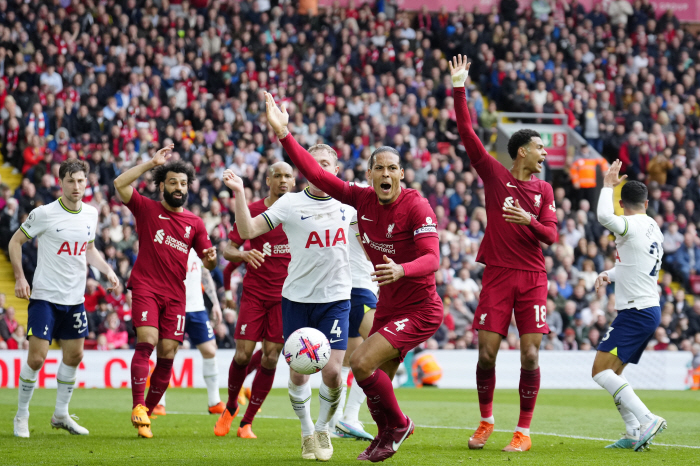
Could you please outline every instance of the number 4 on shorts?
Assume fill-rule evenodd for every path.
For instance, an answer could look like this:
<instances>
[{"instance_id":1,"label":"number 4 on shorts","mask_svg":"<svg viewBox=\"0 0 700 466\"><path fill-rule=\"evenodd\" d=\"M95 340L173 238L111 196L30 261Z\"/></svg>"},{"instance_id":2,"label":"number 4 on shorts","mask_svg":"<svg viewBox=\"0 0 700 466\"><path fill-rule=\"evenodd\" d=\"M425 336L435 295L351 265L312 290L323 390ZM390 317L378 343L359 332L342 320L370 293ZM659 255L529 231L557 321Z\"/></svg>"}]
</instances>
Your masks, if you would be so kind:
<instances>
[{"instance_id":1,"label":"number 4 on shorts","mask_svg":"<svg viewBox=\"0 0 700 466\"><path fill-rule=\"evenodd\" d=\"M338 325L339 320L337 319L336 319L330 331L331 334L335 334L338 338L341 336L342 332L342 330Z\"/></svg>"}]
</instances>

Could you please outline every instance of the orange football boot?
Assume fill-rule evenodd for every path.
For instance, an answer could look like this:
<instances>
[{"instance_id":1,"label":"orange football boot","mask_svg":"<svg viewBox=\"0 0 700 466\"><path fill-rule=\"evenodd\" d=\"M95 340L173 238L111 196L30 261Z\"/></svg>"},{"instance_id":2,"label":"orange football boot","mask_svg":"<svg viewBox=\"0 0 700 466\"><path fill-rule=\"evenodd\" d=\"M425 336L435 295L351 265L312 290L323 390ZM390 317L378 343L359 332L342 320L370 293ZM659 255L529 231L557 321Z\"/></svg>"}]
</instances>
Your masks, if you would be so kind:
<instances>
[{"instance_id":1,"label":"orange football boot","mask_svg":"<svg viewBox=\"0 0 700 466\"><path fill-rule=\"evenodd\" d=\"M245 406L248 402L248 401L251 397L251 389L247 387L242 387L239 393L238 398L238 405L241 406Z\"/></svg>"},{"instance_id":2,"label":"orange football boot","mask_svg":"<svg viewBox=\"0 0 700 466\"><path fill-rule=\"evenodd\" d=\"M211 414L222 414L226 408L226 405L222 402L220 401L219 403L213 406L208 407L208 412Z\"/></svg>"},{"instance_id":3,"label":"orange football boot","mask_svg":"<svg viewBox=\"0 0 700 466\"><path fill-rule=\"evenodd\" d=\"M257 436L253 433L251 424L247 424L242 427L239 427L237 432L237 436L240 438L253 439L257 439Z\"/></svg>"},{"instance_id":4,"label":"orange football boot","mask_svg":"<svg viewBox=\"0 0 700 466\"><path fill-rule=\"evenodd\" d=\"M131 420L133 425L137 428L138 432L138 436L145 438L152 438L153 436L150 427L151 423L147 413L147 408L140 404L133 408L132 413Z\"/></svg>"},{"instance_id":5,"label":"orange football boot","mask_svg":"<svg viewBox=\"0 0 700 466\"><path fill-rule=\"evenodd\" d=\"M151 416L152 418L156 418L158 416L164 416L167 414L166 411L165 406L158 404L151 412Z\"/></svg>"},{"instance_id":6,"label":"orange football boot","mask_svg":"<svg viewBox=\"0 0 700 466\"><path fill-rule=\"evenodd\" d=\"M513 436L512 442L501 451L510 452L521 452L530 450L532 445L530 437L523 434L523 433L516 431Z\"/></svg>"},{"instance_id":7,"label":"orange football boot","mask_svg":"<svg viewBox=\"0 0 700 466\"><path fill-rule=\"evenodd\" d=\"M494 429L494 425L484 421L481 421L477 429L473 435L469 440L468 445L469 449L482 449L492 433Z\"/></svg>"},{"instance_id":8,"label":"orange football boot","mask_svg":"<svg viewBox=\"0 0 700 466\"><path fill-rule=\"evenodd\" d=\"M218 419L215 425L214 432L216 436L224 436L228 434L230 430L232 422L239 412L239 408L238 407L233 415L226 408Z\"/></svg>"}]
</instances>

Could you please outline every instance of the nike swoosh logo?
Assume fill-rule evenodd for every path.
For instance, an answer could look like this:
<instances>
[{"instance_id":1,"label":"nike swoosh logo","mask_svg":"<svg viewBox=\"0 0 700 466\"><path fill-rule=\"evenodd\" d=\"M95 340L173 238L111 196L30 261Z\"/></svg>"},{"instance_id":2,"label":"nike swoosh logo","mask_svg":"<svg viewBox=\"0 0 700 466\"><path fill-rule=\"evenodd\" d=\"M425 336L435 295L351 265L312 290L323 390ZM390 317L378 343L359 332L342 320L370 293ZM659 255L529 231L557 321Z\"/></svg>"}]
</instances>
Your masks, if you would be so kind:
<instances>
[{"instance_id":1,"label":"nike swoosh logo","mask_svg":"<svg viewBox=\"0 0 700 466\"><path fill-rule=\"evenodd\" d=\"M367 221L373 221L372 219L366 218L363 214L361 218L361 219Z\"/></svg>"},{"instance_id":2,"label":"nike swoosh logo","mask_svg":"<svg viewBox=\"0 0 700 466\"><path fill-rule=\"evenodd\" d=\"M66 229L59 229L61 230L58 229L55 231L59 232L64 230Z\"/></svg>"},{"instance_id":3,"label":"nike swoosh logo","mask_svg":"<svg viewBox=\"0 0 700 466\"><path fill-rule=\"evenodd\" d=\"M541 324L537 324L537 328L543 328L545 324L543 323Z\"/></svg>"},{"instance_id":4,"label":"nike swoosh logo","mask_svg":"<svg viewBox=\"0 0 700 466\"><path fill-rule=\"evenodd\" d=\"M171 218L165 217L164 217L161 215L159 215L160 220L161 219L165 219L168 220Z\"/></svg>"},{"instance_id":5,"label":"nike swoosh logo","mask_svg":"<svg viewBox=\"0 0 700 466\"><path fill-rule=\"evenodd\" d=\"M509 182L508 183L507 181L506 186L514 188L517 188L517 186L513 185Z\"/></svg>"},{"instance_id":6,"label":"nike swoosh logo","mask_svg":"<svg viewBox=\"0 0 700 466\"><path fill-rule=\"evenodd\" d=\"M387 327L384 327L384 330L392 334L393 335L395 335L395 333L390 331Z\"/></svg>"},{"instance_id":7,"label":"nike swoosh logo","mask_svg":"<svg viewBox=\"0 0 700 466\"><path fill-rule=\"evenodd\" d=\"M331 343L333 343L343 341L343 339L339 339L335 340L331 339L330 342Z\"/></svg>"},{"instance_id":8,"label":"nike swoosh logo","mask_svg":"<svg viewBox=\"0 0 700 466\"><path fill-rule=\"evenodd\" d=\"M313 215L309 215L311 216L305 216L307 217L301 216L301 220L303 220L313 217Z\"/></svg>"},{"instance_id":9,"label":"nike swoosh logo","mask_svg":"<svg viewBox=\"0 0 700 466\"><path fill-rule=\"evenodd\" d=\"M145 380L144 382L134 382L134 385L143 384L145 384Z\"/></svg>"},{"instance_id":10,"label":"nike swoosh logo","mask_svg":"<svg viewBox=\"0 0 700 466\"><path fill-rule=\"evenodd\" d=\"M392 450L397 451L400 446L407 437L411 430L412 421L410 421L410 423L404 435L400 440L398 443L394 441L393 443L392 441Z\"/></svg>"},{"instance_id":11,"label":"nike swoosh logo","mask_svg":"<svg viewBox=\"0 0 700 466\"><path fill-rule=\"evenodd\" d=\"M522 397L528 399L534 398L534 396L527 396L523 395Z\"/></svg>"},{"instance_id":12,"label":"nike swoosh logo","mask_svg":"<svg viewBox=\"0 0 700 466\"><path fill-rule=\"evenodd\" d=\"M174 332L174 335L177 336L183 335L184 332Z\"/></svg>"}]
</instances>

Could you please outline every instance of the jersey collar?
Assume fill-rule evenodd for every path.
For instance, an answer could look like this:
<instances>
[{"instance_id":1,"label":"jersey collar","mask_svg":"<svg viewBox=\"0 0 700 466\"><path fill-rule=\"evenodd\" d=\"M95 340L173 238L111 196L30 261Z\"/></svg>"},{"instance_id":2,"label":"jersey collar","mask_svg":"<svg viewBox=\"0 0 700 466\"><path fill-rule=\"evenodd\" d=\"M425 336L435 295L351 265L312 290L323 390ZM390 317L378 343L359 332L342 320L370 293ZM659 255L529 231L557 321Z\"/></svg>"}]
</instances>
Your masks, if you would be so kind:
<instances>
[{"instance_id":1,"label":"jersey collar","mask_svg":"<svg viewBox=\"0 0 700 466\"><path fill-rule=\"evenodd\" d=\"M82 203L81 201L80 209L76 211L71 210L69 209L63 204L62 200L63 199L59 197L58 200L59 203L62 208L66 211L72 214L77 214L81 212L82 210Z\"/></svg>"},{"instance_id":2,"label":"jersey collar","mask_svg":"<svg viewBox=\"0 0 700 466\"><path fill-rule=\"evenodd\" d=\"M304 193L310 198L314 200L322 201L326 201L331 199L331 196L321 197L313 195L309 192L309 188L308 187L304 189Z\"/></svg>"}]
</instances>

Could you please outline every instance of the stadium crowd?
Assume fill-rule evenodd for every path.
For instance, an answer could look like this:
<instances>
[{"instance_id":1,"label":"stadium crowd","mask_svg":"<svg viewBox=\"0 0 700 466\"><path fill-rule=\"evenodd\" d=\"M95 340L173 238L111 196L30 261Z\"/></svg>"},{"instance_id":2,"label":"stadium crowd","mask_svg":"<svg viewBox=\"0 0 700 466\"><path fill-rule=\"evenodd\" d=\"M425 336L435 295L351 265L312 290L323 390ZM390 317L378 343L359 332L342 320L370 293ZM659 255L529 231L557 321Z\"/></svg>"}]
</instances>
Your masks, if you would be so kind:
<instances>
[{"instance_id":1,"label":"stadium crowd","mask_svg":"<svg viewBox=\"0 0 700 466\"><path fill-rule=\"evenodd\" d=\"M457 135L453 95L446 58L465 52L471 61L469 106L474 124L488 149L492 147L499 110L566 114L569 125L587 140L588 146L569 156L565 170L546 169L546 179L553 184L560 231L558 243L543 248L550 282L547 318L552 333L543 340L543 349L594 350L615 316L613 286L595 292L596 274L614 265L615 239L596 221L595 208L601 170L619 157L629 178L647 182L650 194L649 211L665 234L664 259L659 286L663 318L649 350L689 350L700 341L700 300L690 298L700 292L700 242L696 233L700 219L700 37L685 31L670 12L658 17L647 0L605 2L588 11L575 0L534 1L531 8L519 9L517 0L505 0L491 12L400 12L388 1L382 11L349 0L348 9L335 6L317 16L301 15L289 2L173 0L78 1L0 0L0 126L3 161L24 176L16 191L0 186L0 241L2 249L32 209L59 197L58 164L71 156L87 161L90 167L85 201L100 210L97 245L124 285L140 248L133 217L114 194L113 179L126 169L147 159L163 144L175 143L174 156L192 164L198 176L189 191L188 208L203 218L214 244L222 251L235 216L232 197L220 178L227 167L246 180L249 202L266 196L265 176L268 165L288 158L265 121L264 89L289 108L292 134L306 147L322 141L337 150L343 179L363 181L369 155L378 144L395 146L402 156L406 186L421 191L436 212L443 258L435 279L445 308L445 322L426 347L449 349L477 348L471 325L478 300L483 266L474 261L485 227L484 190ZM91 269L85 295L90 327L89 349L125 348L133 343L129 294L122 285L110 295L98 271ZM0 294L0 348L25 347L24 330ZM232 348L236 317L234 297L215 332L219 347ZM36 261L36 239L23 246L24 267L30 284ZM137 186L145 196L159 198L159 190L148 172ZM227 286L238 297L244 267L238 268ZM223 297L225 261L220 253L221 265L212 273ZM518 348L517 331L513 325L503 347ZM296 190L306 187L300 178Z\"/></svg>"}]
</instances>

